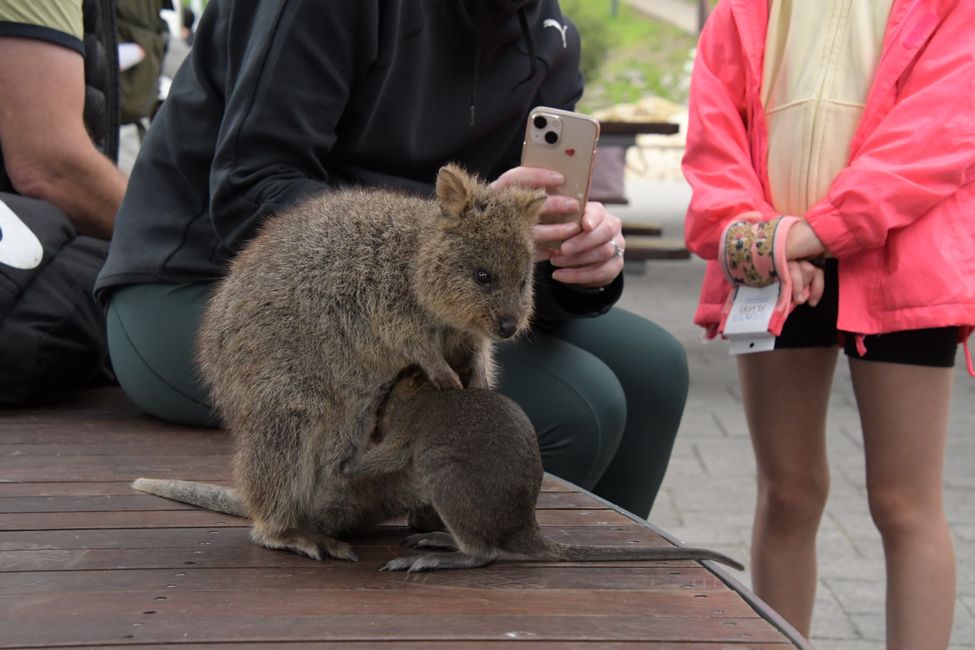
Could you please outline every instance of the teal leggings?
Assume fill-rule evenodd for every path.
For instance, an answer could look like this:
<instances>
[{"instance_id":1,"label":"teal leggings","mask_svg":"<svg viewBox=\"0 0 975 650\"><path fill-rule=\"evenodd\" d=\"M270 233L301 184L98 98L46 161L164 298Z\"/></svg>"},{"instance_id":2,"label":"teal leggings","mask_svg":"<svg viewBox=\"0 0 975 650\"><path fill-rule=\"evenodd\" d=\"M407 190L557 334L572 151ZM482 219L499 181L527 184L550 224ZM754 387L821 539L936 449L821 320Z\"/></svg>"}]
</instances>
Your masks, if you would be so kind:
<instances>
[{"instance_id":1,"label":"teal leggings","mask_svg":"<svg viewBox=\"0 0 975 650\"><path fill-rule=\"evenodd\" d=\"M497 358L500 369L499 390L522 406L537 430L545 470L581 486L639 516L647 517L664 475L687 397L688 375L685 353L679 342L658 325L616 307L600 318L571 320L544 332L534 331L516 343L498 345ZM108 310L109 347L114 370L126 394L145 411L164 420L199 426L217 426L194 366L195 332L213 285L206 283L171 285L130 285L113 291Z\"/></svg>"}]
</instances>

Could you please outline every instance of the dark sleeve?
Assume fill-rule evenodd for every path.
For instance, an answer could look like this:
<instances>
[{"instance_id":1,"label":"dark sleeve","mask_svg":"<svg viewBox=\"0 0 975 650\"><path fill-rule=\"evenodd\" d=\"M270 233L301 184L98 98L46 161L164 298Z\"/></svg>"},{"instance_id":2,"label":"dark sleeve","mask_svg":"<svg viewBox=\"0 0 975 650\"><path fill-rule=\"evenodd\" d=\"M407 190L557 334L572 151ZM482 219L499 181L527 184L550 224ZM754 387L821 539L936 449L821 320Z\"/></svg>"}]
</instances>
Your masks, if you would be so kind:
<instances>
[{"instance_id":1,"label":"dark sleeve","mask_svg":"<svg viewBox=\"0 0 975 650\"><path fill-rule=\"evenodd\" d=\"M377 48L378 0L337 1L293 0L286 2L261 2L238 0L224 4L228 33L212 40L227 43L228 75L234 77L227 87L225 116L220 131L210 175L211 217L214 230L226 249L235 250L252 237L265 216L278 211L311 194L329 188L330 178L323 164L336 140L336 127L346 107L353 83L364 73Z\"/></svg>"},{"instance_id":2,"label":"dark sleeve","mask_svg":"<svg viewBox=\"0 0 975 650\"><path fill-rule=\"evenodd\" d=\"M535 289L535 309L534 324L543 328L571 318L600 316L608 311L619 299L623 290L623 273L619 274L612 282L595 293L555 281L551 276L555 268L548 262L543 262L536 265Z\"/></svg>"}]
</instances>

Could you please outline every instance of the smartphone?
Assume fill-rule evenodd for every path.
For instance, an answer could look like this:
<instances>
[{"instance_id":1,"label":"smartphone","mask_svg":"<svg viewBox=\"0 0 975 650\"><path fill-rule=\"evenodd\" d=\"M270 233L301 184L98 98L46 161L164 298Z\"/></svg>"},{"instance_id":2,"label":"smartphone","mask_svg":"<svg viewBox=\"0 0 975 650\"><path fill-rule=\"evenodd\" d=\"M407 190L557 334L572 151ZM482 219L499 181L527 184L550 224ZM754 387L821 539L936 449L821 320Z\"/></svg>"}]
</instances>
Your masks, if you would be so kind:
<instances>
[{"instance_id":1,"label":"smartphone","mask_svg":"<svg viewBox=\"0 0 975 650\"><path fill-rule=\"evenodd\" d=\"M599 122L589 115L541 106L531 110L528 118L522 152L521 165L546 168L561 173L564 178L563 184L549 193L576 198L581 209L573 214L566 214L548 222L579 222L588 200L593 163L600 130Z\"/></svg>"}]
</instances>

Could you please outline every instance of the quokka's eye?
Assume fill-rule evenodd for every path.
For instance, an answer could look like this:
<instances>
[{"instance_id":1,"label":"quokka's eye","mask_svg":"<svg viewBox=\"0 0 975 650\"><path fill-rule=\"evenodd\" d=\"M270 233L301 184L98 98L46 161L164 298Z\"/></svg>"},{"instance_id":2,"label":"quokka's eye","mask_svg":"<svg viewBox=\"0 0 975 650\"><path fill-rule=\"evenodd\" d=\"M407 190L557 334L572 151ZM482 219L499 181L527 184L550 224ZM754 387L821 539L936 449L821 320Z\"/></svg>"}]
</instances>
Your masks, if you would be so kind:
<instances>
[{"instance_id":1,"label":"quokka's eye","mask_svg":"<svg viewBox=\"0 0 975 650\"><path fill-rule=\"evenodd\" d=\"M487 207L487 202L483 199L478 198L474 200L473 205L474 210L479 212L483 212Z\"/></svg>"},{"instance_id":2,"label":"quokka's eye","mask_svg":"<svg viewBox=\"0 0 975 650\"><path fill-rule=\"evenodd\" d=\"M474 271L474 278L477 284L483 287L490 287L493 281L493 277L490 272L481 268L479 268Z\"/></svg>"},{"instance_id":3,"label":"quokka's eye","mask_svg":"<svg viewBox=\"0 0 975 650\"><path fill-rule=\"evenodd\" d=\"M527 284L527 280L522 280L520 284L519 290L520 292L524 292L526 288Z\"/></svg>"}]
</instances>

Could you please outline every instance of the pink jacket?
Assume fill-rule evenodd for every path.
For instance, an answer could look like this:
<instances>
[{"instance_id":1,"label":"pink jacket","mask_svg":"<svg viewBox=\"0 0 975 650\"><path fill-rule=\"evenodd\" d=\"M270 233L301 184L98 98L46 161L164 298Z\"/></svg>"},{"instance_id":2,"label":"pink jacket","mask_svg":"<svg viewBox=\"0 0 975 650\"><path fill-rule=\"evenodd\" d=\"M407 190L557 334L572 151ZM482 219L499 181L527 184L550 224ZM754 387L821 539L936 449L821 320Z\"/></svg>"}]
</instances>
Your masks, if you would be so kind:
<instances>
[{"instance_id":1,"label":"pink jacket","mask_svg":"<svg viewBox=\"0 0 975 650\"><path fill-rule=\"evenodd\" d=\"M962 340L967 339L975 319L975 0L895 0L876 75L860 125L852 140L849 164L836 178L827 196L804 215L828 251L840 259L838 329L864 334L943 326L962 326ZM721 229L740 214L756 210L770 219L779 216L771 206L767 168L767 130L760 93L768 8L767 0L721 0L701 35L692 79L688 136L683 171L694 191L684 227L688 249L709 261L695 318L714 337L729 286L716 260Z\"/></svg>"}]
</instances>

